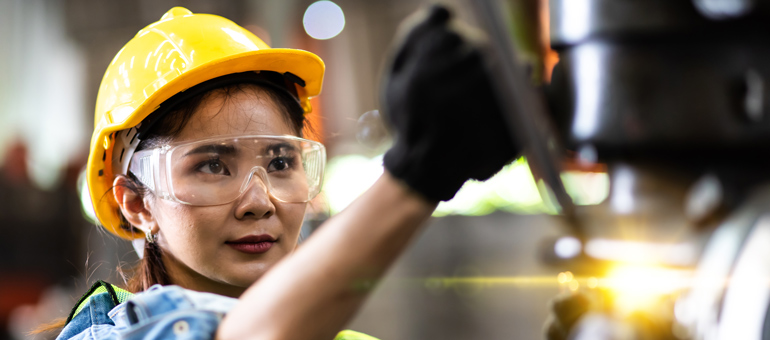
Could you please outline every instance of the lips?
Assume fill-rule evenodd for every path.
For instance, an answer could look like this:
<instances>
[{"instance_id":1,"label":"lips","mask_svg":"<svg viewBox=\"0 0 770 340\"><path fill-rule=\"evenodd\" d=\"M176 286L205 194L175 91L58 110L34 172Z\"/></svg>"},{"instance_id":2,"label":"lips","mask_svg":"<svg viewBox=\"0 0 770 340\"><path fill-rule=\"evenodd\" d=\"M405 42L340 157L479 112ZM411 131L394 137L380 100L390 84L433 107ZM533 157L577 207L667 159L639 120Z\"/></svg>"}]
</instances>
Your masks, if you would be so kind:
<instances>
[{"instance_id":1,"label":"lips","mask_svg":"<svg viewBox=\"0 0 770 340\"><path fill-rule=\"evenodd\" d=\"M268 251L277 240L271 236L266 234L261 235L251 235L232 241L226 241L225 244L238 251L249 254L260 254Z\"/></svg>"}]
</instances>

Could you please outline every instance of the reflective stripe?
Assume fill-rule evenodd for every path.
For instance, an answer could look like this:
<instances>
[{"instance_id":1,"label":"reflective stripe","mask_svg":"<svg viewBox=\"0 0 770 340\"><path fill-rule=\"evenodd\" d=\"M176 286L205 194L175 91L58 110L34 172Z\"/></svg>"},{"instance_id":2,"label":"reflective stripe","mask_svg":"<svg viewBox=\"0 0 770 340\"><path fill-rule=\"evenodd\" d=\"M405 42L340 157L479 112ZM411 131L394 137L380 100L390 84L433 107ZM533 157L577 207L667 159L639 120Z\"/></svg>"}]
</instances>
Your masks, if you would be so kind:
<instances>
[{"instance_id":1,"label":"reflective stripe","mask_svg":"<svg viewBox=\"0 0 770 340\"><path fill-rule=\"evenodd\" d=\"M75 305L66 321L68 324L89 302L91 297L103 293L109 293L110 296L115 306L126 301L135 295L114 285L105 282L101 280L99 280L92 285L88 292L81 297Z\"/></svg>"}]
</instances>

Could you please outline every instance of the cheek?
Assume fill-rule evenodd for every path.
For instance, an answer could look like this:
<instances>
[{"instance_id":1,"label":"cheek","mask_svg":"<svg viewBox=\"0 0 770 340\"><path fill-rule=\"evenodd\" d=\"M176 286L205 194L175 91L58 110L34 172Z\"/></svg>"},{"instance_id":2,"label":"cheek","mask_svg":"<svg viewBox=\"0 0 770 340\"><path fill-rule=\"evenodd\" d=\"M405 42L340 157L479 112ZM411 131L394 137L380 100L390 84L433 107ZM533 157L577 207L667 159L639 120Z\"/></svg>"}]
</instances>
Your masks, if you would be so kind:
<instances>
[{"instance_id":1,"label":"cheek","mask_svg":"<svg viewBox=\"0 0 770 340\"><path fill-rule=\"evenodd\" d=\"M280 220L287 237L288 236L292 237L295 242L298 238L304 217L307 205L306 203L299 204L293 203L274 202L276 209L276 215Z\"/></svg>"},{"instance_id":2,"label":"cheek","mask_svg":"<svg viewBox=\"0 0 770 340\"><path fill-rule=\"evenodd\" d=\"M220 228L226 219L229 212L225 206L201 207L196 207L170 202L165 202L159 212L158 224L167 244L167 248L177 255L181 253L193 253L198 252L207 248L207 244L215 244L211 241L216 239L217 235L221 235Z\"/></svg>"}]
</instances>

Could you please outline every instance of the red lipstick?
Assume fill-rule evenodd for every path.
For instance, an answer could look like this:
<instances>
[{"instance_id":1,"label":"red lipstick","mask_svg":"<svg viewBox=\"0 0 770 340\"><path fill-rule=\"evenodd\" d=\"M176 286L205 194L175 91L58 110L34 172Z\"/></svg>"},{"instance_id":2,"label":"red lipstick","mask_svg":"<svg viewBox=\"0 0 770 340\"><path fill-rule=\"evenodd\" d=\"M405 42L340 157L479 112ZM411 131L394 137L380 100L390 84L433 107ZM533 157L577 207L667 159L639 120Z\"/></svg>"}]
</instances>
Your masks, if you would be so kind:
<instances>
[{"instance_id":1,"label":"red lipstick","mask_svg":"<svg viewBox=\"0 0 770 340\"><path fill-rule=\"evenodd\" d=\"M259 254L267 252L271 248L273 244L276 240L272 236L265 234L260 235L252 235L241 238L236 240L231 241L227 241L224 243L232 248L241 252L249 254Z\"/></svg>"}]
</instances>

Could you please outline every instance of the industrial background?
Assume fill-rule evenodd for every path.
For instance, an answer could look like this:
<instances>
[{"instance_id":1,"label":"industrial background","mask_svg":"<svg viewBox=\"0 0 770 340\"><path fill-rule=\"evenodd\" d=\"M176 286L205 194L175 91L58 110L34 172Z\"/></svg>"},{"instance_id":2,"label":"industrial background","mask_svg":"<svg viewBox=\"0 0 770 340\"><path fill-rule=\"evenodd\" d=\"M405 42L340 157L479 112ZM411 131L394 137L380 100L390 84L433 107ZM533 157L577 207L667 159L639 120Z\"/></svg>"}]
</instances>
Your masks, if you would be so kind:
<instances>
[{"instance_id":1,"label":"industrial background","mask_svg":"<svg viewBox=\"0 0 770 340\"><path fill-rule=\"evenodd\" d=\"M129 244L100 230L91 222L79 199L78 179L86 160L98 86L111 58L139 29L156 20L172 6L183 6L193 11L222 15L254 32L271 46L306 49L319 55L327 65L322 95L315 100L313 120L317 136L327 145L330 158L324 206L309 224L340 210L382 171L379 156L384 149L378 135L363 133L369 123L360 116L378 108L379 75L398 24L426 2L410 0L334 0L345 17L324 16L321 25L339 26L341 17L345 26L333 38L313 39L311 11L311 0L0 0L0 229L0 339L23 339L28 331L55 318L66 316L76 299L98 278L121 284L118 266L130 267L137 258ZM556 277L564 268L541 261L542 246L563 232L540 197L524 161L513 163L492 188L474 182L456 201L442 206L437 216L396 264L349 327L385 339L539 339L548 310L548 300L565 288ZM506 1L514 19L540 16L544 9L535 1ZM479 284L456 284L451 277L523 277L531 279ZM594 176L587 185L599 191L583 193L587 202L600 202L607 190L606 178ZM537 53L522 58L531 62L536 75L547 75L548 53ZM460 18L473 23L462 0L450 1Z\"/></svg>"}]
</instances>

